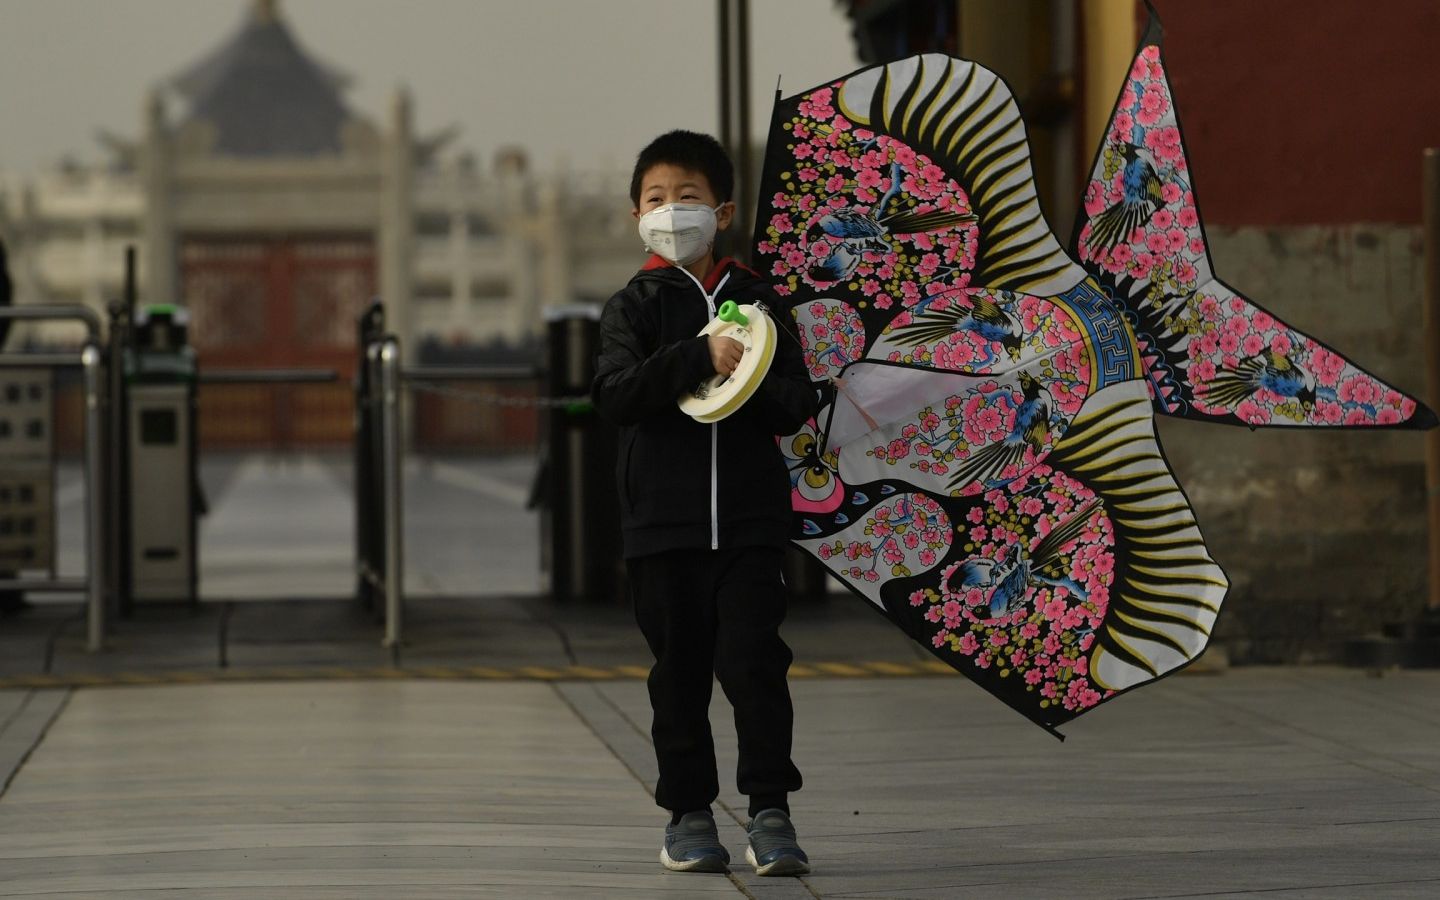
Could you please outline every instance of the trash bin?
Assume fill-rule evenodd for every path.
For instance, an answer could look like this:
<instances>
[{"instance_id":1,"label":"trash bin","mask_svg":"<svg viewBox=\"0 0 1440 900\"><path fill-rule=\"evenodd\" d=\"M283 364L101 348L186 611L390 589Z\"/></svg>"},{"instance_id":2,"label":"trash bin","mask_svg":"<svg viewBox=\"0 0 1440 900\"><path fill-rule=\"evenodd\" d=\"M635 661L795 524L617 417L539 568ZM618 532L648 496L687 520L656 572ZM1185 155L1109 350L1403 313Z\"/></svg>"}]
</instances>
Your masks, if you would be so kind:
<instances>
[{"instance_id":1,"label":"trash bin","mask_svg":"<svg viewBox=\"0 0 1440 900\"><path fill-rule=\"evenodd\" d=\"M126 380L128 393L130 580L128 595L132 604L198 601L196 522L199 509L196 434L196 358L187 338L188 311L172 305L153 305L140 312L135 322L134 341L126 359Z\"/></svg>"},{"instance_id":2,"label":"trash bin","mask_svg":"<svg viewBox=\"0 0 1440 900\"><path fill-rule=\"evenodd\" d=\"M547 397L572 399L568 402L551 402L546 418L541 519L542 537L542 565L548 568L551 594L557 602L582 601L613 604L623 597L624 582L618 499L615 481L616 430L599 416L588 399L599 342L598 306L572 306L547 309Z\"/></svg>"}]
</instances>

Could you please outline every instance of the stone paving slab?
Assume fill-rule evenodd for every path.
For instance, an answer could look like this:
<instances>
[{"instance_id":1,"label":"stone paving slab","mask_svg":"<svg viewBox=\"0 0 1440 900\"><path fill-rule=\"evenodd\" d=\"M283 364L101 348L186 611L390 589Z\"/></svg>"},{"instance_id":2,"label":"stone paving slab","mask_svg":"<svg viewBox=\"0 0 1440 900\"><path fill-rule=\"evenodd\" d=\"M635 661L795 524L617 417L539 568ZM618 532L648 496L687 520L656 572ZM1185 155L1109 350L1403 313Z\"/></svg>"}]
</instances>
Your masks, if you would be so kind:
<instances>
[{"instance_id":1,"label":"stone paving slab","mask_svg":"<svg viewBox=\"0 0 1440 900\"><path fill-rule=\"evenodd\" d=\"M69 692L62 690L17 690L13 691L0 691L0 797L2 797L10 782L63 708Z\"/></svg>"},{"instance_id":2,"label":"stone paving slab","mask_svg":"<svg viewBox=\"0 0 1440 900\"><path fill-rule=\"evenodd\" d=\"M199 520L200 597L214 601L242 597L338 597L354 589L354 500L351 486L332 476L331 468L316 456L266 456L255 454L236 459L225 458L202 465L202 481L217 464L227 469L223 488L206 488L211 511Z\"/></svg>"}]
</instances>

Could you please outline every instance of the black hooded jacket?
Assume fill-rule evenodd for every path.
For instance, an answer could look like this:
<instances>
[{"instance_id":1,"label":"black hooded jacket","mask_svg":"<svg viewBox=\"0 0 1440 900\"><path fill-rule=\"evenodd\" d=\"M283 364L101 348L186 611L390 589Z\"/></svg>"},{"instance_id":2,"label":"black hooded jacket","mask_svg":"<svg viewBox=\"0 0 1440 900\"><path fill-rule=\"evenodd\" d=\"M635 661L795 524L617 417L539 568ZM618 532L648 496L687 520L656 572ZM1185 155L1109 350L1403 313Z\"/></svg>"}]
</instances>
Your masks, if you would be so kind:
<instances>
[{"instance_id":1,"label":"black hooded jacket","mask_svg":"<svg viewBox=\"0 0 1440 900\"><path fill-rule=\"evenodd\" d=\"M789 536L791 517L789 476L776 437L796 432L816 410L816 395L806 372L789 309L762 278L728 259L720 261L702 284L684 270L655 257L605 304L600 323L600 354L591 393L599 414L619 426L618 480L625 555L635 557L681 548L726 549L745 546L783 546ZM739 410L716 424L700 424L677 408L678 397L715 373L706 338L696 337L725 299L743 303L763 302L784 334L777 334L774 360L759 389Z\"/></svg>"}]
</instances>

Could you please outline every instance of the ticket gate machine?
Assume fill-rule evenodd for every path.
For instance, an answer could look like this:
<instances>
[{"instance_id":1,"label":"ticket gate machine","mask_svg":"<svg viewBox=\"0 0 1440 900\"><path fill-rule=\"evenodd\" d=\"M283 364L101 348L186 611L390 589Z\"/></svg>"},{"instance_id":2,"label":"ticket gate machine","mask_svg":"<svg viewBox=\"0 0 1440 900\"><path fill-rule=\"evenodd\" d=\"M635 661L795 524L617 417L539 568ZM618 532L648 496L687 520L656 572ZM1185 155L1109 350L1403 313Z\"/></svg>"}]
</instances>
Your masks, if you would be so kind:
<instances>
[{"instance_id":1,"label":"ticket gate machine","mask_svg":"<svg viewBox=\"0 0 1440 900\"><path fill-rule=\"evenodd\" d=\"M125 361L128 398L129 597L132 604L196 602L198 598L197 531L196 356L187 339L188 311L172 305L152 305L139 312L134 323L133 340Z\"/></svg>"}]
</instances>

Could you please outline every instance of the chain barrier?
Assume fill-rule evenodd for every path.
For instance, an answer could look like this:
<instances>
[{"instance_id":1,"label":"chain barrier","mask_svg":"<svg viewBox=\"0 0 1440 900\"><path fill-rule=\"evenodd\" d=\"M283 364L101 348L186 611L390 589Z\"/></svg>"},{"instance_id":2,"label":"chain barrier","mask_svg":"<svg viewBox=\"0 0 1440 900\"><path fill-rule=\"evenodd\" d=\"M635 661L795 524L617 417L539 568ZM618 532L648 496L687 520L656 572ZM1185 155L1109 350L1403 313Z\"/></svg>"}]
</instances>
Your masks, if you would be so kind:
<instances>
[{"instance_id":1,"label":"chain barrier","mask_svg":"<svg viewBox=\"0 0 1440 900\"><path fill-rule=\"evenodd\" d=\"M514 408L549 409L561 409L570 414L579 414L593 411L593 403L588 395L578 395L554 397L517 397L491 391L459 389L426 381L411 380L408 385L413 389L481 405L490 405Z\"/></svg>"}]
</instances>

